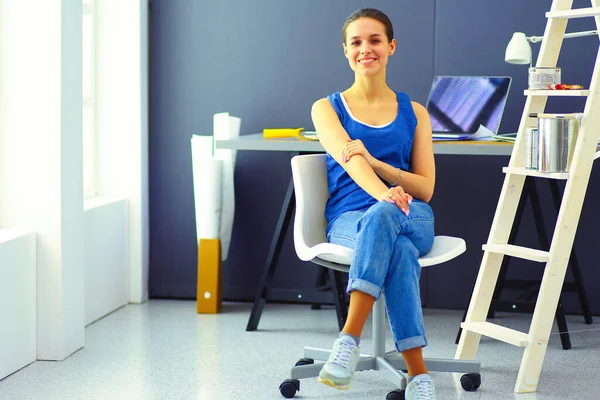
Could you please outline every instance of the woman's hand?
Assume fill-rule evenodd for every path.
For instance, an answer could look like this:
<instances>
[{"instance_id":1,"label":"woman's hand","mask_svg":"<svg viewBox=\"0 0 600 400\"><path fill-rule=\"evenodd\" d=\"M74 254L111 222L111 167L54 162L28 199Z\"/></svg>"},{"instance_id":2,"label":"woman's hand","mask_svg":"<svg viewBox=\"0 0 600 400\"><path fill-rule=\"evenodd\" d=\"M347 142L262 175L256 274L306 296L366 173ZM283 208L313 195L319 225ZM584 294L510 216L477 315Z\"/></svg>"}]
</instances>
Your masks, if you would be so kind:
<instances>
[{"instance_id":1,"label":"woman's hand","mask_svg":"<svg viewBox=\"0 0 600 400\"><path fill-rule=\"evenodd\" d=\"M413 199L411 195L405 192L401 186L395 186L384 192L380 196L379 201L386 201L396 205L403 212L408 216L409 214L409 206Z\"/></svg>"},{"instance_id":2,"label":"woman's hand","mask_svg":"<svg viewBox=\"0 0 600 400\"><path fill-rule=\"evenodd\" d=\"M348 140L343 149L342 148L341 159L342 163L347 162L352 156L357 155L362 155L367 161L372 168L373 166L374 158L368 151L360 139L354 140L348 139Z\"/></svg>"}]
</instances>

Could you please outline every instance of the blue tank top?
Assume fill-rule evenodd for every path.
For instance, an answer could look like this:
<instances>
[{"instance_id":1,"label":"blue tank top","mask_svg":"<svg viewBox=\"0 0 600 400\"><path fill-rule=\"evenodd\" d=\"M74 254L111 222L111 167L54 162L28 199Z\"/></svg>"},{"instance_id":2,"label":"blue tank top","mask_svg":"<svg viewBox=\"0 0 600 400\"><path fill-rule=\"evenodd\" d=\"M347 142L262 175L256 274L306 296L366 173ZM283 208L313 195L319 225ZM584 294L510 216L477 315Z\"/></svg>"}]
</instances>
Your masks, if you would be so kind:
<instances>
[{"instance_id":1,"label":"blue tank top","mask_svg":"<svg viewBox=\"0 0 600 400\"><path fill-rule=\"evenodd\" d=\"M411 102L407 94L396 91L398 106L397 117L389 124L382 126L373 126L362 123L353 117L339 91L328 96L330 102L337 114L343 127L353 140L360 139L372 156L383 162L406 171L412 172L411 158L412 148L417 120L413 110ZM344 212L366 210L376 203L376 199L371 196L358 185L354 181L344 169L331 155L327 154L326 160L329 195L325 210L325 214L328 224L327 232L335 219ZM388 183L382 180L388 187Z\"/></svg>"}]
</instances>

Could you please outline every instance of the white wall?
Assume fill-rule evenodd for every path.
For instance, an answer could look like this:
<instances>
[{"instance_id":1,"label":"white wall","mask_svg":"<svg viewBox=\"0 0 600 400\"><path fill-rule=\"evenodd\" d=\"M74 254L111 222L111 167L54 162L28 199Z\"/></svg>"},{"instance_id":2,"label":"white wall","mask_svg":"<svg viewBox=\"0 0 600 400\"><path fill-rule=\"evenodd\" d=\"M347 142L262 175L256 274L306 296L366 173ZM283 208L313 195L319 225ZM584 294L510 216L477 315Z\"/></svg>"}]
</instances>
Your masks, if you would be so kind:
<instances>
[{"instance_id":1,"label":"white wall","mask_svg":"<svg viewBox=\"0 0 600 400\"><path fill-rule=\"evenodd\" d=\"M62 360L84 346L84 325L128 302L141 302L147 299L148 265L148 148L147 2L143 0L100 0L98 9L100 21L98 56L101 61L97 71L100 79L97 102L100 107L98 119L98 195L110 198L104 205L102 199L89 199L84 215L82 165L81 0L48 1L44 0L0 0L0 229L29 230L36 232L36 294L32 297L36 302L36 358L42 360ZM104 254L103 260L93 254Z\"/></svg>"},{"instance_id":2,"label":"white wall","mask_svg":"<svg viewBox=\"0 0 600 400\"><path fill-rule=\"evenodd\" d=\"M128 223L127 200L112 200L98 197L85 202L84 221L84 245L85 309L85 324L87 325L128 303L129 276L128 263Z\"/></svg>"},{"instance_id":3,"label":"white wall","mask_svg":"<svg viewBox=\"0 0 600 400\"><path fill-rule=\"evenodd\" d=\"M103 0L97 2L97 24L100 31L97 46L98 68L97 72L98 138L98 162L97 191L101 197L127 198L129 206L129 301L135 303L144 302L148 297L149 240L148 203L148 35L147 30L148 8L146 0Z\"/></svg>"},{"instance_id":4,"label":"white wall","mask_svg":"<svg viewBox=\"0 0 600 400\"><path fill-rule=\"evenodd\" d=\"M37 233L37 359L61 360L84 346L83 279L83 206L81 116L81 0L63 0L59 2L42 0L18 1L2 0L0 22L0 86L3 98L0 119L0 132L2 139L0 150L0 226L6 229L31 230Z\"/></svg>"},{"instance_id":5,"label":"white wall","mask_svg":"<svg viewBox=\"0 0 600 400\"><path fill-rule=\"evenodd\" d=\"M35 300L36 280L36 255L35 234L31 232L19 232L4 230L0 230L0 340L0 379L29 364L36 360L36 304Z\"/></svg>"},{"instance_id":6,"label":"white wall","mask_svg":"<svg viewBox=\"0 0 600 400\"><path fill-rule=\"evenodd\" d=\"M96 177L98 197L85 201L85 283L85 320L87 324L105 315L128 302L140 303L148 299L149 235L148 210L148 104L147 95L148 79L147 0L102 0L96 2L96 22L97 30L96 55L97 61L96 114L97 132ZM92 254L100 251L104 256L101 260Z\"/></svg>"}]
</instances>

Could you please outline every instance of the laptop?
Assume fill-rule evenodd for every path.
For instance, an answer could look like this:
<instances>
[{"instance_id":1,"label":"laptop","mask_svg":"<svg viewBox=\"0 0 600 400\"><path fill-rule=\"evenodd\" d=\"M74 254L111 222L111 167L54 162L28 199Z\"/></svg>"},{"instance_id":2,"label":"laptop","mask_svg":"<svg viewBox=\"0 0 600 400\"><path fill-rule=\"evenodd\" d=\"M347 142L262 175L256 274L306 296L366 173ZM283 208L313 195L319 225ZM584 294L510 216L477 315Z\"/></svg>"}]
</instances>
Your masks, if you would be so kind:
<instances>
[{"instance_id":1,"label":"laptop","mask_svg":"<svg viewBox=\"0 0 600 400\"><path fill-rule=\"evenodd\" d=\"M433 81L426 106L431 120L433 138L439 140L456 140L473 138L477 132L481 130L481 126L487 129L488 136L497 134L506 103L512 79L511 77L501 76L478 77L474 76L436 76Z\"/></svg>"}]
</instances>

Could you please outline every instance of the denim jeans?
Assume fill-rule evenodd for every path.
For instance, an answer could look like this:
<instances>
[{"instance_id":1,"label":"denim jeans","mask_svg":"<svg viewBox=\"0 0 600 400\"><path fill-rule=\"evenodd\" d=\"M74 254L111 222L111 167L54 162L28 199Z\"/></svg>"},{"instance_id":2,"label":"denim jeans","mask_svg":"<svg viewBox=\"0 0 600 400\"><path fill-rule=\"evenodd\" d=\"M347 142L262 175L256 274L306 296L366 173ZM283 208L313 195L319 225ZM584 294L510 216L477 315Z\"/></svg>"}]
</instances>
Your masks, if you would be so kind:
<instances>
[{"instance_id":1,"label":"denim jeans","mask_svg":"<svg viewBox=\"0 0 600 400\"><path fill-rule=\"evenodd\" d=\"M422 313L419 283L421 268L417 260L432 248L434 237L434 218L432 210L428 204L414 199L410 206L408 217L394 204L382 201L375 204L365 211L350 211L342 214L333 221L328 230L327 237L330 243L337 244L354 249L353 257L349 272L348 291L358 290L379 299L381 292L385 294L386 309L397 351L401 352L408 349L427 346Z\"/></svg>"}]
</instances>

